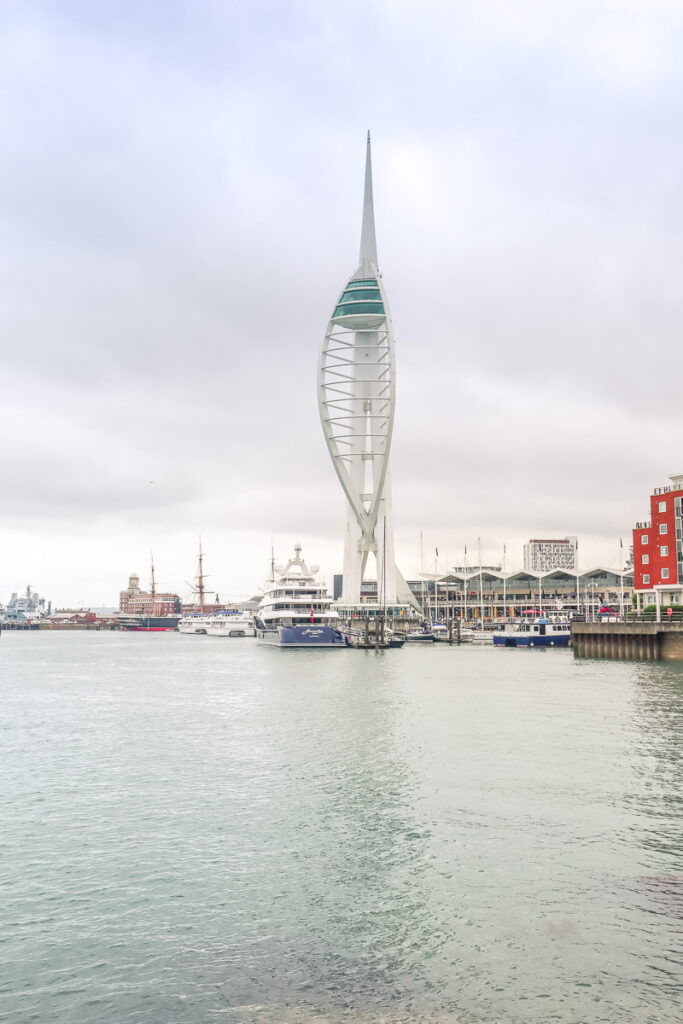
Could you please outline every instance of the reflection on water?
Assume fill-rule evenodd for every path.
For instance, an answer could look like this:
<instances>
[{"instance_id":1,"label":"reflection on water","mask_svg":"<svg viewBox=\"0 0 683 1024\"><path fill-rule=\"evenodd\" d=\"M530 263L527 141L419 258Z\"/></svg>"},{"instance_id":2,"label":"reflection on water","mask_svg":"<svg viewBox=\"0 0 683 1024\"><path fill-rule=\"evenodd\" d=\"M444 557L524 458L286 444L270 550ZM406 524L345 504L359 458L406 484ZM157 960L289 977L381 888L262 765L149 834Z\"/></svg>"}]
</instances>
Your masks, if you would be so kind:
<instances>
[{"instance_id":1,"label":"reflection on water","mask_svg":"<svg viewBox=\"0 0 683 1024\"><path fill-rule=\"evenodd\" d=\"M632 796L633 806L643 818L642 841L661 853L675 857L681 855L681 808L683 800L679 784L681 774L683 743L683 664L666 662L652 665L639 664L635 673L636 691L633 703L633 715L637 736L635 744L638 757L634 764L637 787Z\"/></svg>"},{"instance_id":2,"label":"reflection on water","mask_svg":"<svg viewBox=\"0 0 683 1024\"><path fill-rule=\"evenodd\" d=\"M648 851L656 856L657 871L640 873L627 888L624 913L635 923L644 918L648 921L648 930L657 933L657 948L649 951L645 969L640 965L639 976L644 987L650 990L654 972L658 990L667 991L674 997L680 996L683 984L683 833L683 798L680 782L683 765L683 664L666 662L653 665L640 664L635 674L636 692L632 707L635 732L634 788L626 799L634 814L632 828L644 852L643 867L649 863Z\"/></svg>"},{"instance_id":3,"label":"reflection on water","mask_svg":"<svg viewBox=\"0 0 683 1024\"><path fill-rule=\"evenodd\" d=\"M671 664L575 661L569 653L450 649L374 652L287 652L196 637L77 634L26 636L3 636L2 787L0 918L0 1020L105 1024L224 1021L230 1024L429 1022L436 1024L608 1021L632 1024L676 1019L681 973L681 801L683 669Z\"/></svg>"}]
</instances>

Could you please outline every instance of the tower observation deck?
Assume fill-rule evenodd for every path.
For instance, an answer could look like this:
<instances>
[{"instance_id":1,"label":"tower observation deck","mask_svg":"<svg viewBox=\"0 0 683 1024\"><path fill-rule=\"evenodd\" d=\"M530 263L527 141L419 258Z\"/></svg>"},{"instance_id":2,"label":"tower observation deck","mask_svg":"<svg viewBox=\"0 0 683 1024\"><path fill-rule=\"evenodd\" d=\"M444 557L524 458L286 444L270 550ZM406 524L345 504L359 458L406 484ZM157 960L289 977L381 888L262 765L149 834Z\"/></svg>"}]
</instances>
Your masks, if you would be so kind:
<instances>
[{"instance_id":1,"label":"tower observation deck","mask_svg":"<svg viewBox=\"0 0 683 1024\"><path fill-rule=\"evenodd\" d=\"M370 136L368 132L366 155L364 196L359 263L335 302L323 341L318 370L318 400L320 416L327 447L348 503L344 550L343 588L339 606L355 607L361 604L361 585L366 576L370 555L375 563L379 603L390 608L418 607L395 561L389 460L395 410L395 351L393 331L384 284L378 268L374 215Z\"/></svg>"}]
</instances>

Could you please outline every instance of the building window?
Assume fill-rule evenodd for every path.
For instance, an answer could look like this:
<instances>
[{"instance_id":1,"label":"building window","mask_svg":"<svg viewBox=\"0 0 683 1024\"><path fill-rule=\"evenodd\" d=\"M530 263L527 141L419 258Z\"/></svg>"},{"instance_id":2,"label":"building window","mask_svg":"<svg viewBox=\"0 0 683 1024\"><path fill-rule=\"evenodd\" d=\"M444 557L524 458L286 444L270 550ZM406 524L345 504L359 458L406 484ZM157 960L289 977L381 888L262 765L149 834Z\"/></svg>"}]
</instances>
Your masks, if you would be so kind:
<instances>
[{"instance_id":1,"label":"building window","mask_svg":"<svg viewBox=\"0 0 683 1024\"><path fill-rule=\"evenodd\" d=\"M668 556L668 545L662 545L660 548L660 554L663 558Z\"/></svg>"},{"instance_id":2,"label":"building window","mask_svg":"<svg viewBox=\"0 0 683 1024\"><path fill-rule=\"evenodd\" d=\"M665 567L664 566L661 570L661 575L662 579L668 579L669 577L669 568Z\"/></svg>"},{"instance_id":3,"label":"building window","mask_svg":"<svg viewBox=\"0 0 683 1024\"><path fill-rule=\"evenodd\" d=\"M642 563L645 564L649 564L649 554L643 554L642 557Z\"/></svg>"},{"instance_id":4,"label":"building window","mask_svg":"<svg viewBox=\"0 0 683 1024\"><path fill-rule=\"evenodd\" d=\"M641 541L643 545L647 545L649 542L649 535L646 534L642 536Z\"/></svg>"},{"instance_id":5,"label":"building window","mask_svg":"<svg viewBox=\"0 0 683 1024\"><path fill-rule=\"evenodd\" d=\"M649 585L650 583L650 578L649 574L645 574L644 576L643 574L643 584L645 585Z\"/></svg>"},{"instance_id":6,"label":"building window","mask_svg":"<svg viewBox=\"0 0 683 1024\"><path fill-rule=\"evenodd\" d=\"M660 501L658 504L658 508L659 512L665 512L666 510L667 504L666 506L666 501Z\"/></svg>"},{"instance_id":7,"label":"building window","mask_svg":"<svg viewBox=\"0 0 683 1024\"><path fill-rule=\"evenodd\" d=\"M668 531L668 524L664 523L663 523L659 525L659 533L662 534L666 534Z\"/></svg>"}]
</instances>

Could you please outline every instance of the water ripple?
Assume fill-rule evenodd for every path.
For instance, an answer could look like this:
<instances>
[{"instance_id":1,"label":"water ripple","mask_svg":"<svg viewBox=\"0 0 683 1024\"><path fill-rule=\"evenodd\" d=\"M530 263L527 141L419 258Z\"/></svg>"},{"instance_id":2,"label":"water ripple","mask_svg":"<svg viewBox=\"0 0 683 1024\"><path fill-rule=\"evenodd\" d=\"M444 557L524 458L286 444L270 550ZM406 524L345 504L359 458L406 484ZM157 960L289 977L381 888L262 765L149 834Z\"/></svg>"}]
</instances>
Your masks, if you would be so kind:
<instances>
[{"instance_id":1,"label":"water ripple","mask_svg":"<svg viewBox=\"0 0 683 1024\"><path fill-rule=\"evenodd\" d=\"M357 653L272 651L249 644L208 644L201 637L64 634L2 636L0 878L0 1021L78 1024L343 1024L523 1024L598 1022L645 1024L676 1020L682 977L683 815L679 784L683 758L683 671L676 666L577 661L561 651L520 658L489 649Z\"/></svg>"}]
</instances>

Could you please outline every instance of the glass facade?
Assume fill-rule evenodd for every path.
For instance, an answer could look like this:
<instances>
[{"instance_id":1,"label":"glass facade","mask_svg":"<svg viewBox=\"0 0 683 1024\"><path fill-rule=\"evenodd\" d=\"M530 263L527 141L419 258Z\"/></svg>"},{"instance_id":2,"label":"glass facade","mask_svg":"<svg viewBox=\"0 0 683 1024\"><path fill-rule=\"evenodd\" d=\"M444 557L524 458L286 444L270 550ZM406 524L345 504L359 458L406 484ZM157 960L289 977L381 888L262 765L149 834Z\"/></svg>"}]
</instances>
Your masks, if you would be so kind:
<instances>
[{"instance_id":1,"label":"glass facade","mask_svg":"<svg viewBox=\"0 0 683 1024\"><path fill-rule=\"evenodd\" d=\"M384 309L379 288L375 279L366 279L349 282L344 291L333 313L333 318L350 315L363 314L385 315Z\"/></svg>"},{"instance_id":2,"label":"glass facade","mask_svg":"<svg viewBox=\"0 0 683 1024\"><path fill-rule=\"evenodd\" d=\"M375 302L350 302L346 301L338 305L335 309L333 316L336 318L342 316L360 314L369 314L384 315L384 309L381 301Z\"/></svg>"}]
</instances>

